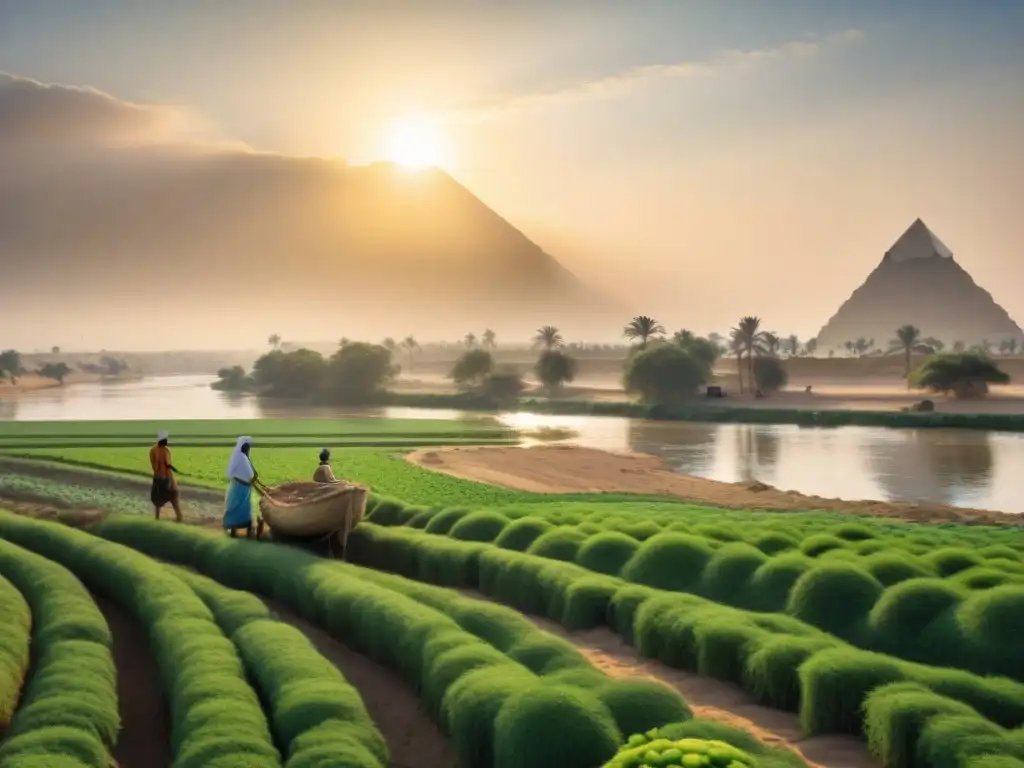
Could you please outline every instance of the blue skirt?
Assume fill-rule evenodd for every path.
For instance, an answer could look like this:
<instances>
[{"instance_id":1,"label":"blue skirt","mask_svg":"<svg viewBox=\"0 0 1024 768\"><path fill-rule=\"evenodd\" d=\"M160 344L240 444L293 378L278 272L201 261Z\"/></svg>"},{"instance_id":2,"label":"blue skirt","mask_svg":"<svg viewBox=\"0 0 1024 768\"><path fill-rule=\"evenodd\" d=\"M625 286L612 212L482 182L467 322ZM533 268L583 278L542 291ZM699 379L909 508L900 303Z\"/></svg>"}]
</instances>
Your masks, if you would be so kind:
<instances>
[{"instance_id":1,"label":"blue skirt","mask_svg":"<svg viewBox=\"0 0 1024 768\"><path fill-rule=\"evenodd\" d=\"M232 480L227 490L225 502L225 512L223 520L223 528L230 529L248 527L252 522L251 487L234 480Z\"/></svg>"}]
</instances>

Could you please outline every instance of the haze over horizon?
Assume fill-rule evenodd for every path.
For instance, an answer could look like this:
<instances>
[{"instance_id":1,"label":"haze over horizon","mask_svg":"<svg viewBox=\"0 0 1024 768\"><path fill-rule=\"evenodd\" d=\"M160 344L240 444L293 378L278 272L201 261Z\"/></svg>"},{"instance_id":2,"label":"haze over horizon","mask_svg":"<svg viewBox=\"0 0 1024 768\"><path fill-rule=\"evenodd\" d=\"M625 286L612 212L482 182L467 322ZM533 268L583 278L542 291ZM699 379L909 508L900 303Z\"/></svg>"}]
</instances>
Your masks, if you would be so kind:
<instances>
[{"instance_id":1,"label":"haze over horizon","mask_svg":"<svg viewBox=\"0 0 1024 768\"><path fill-rule=\"evenodd\" d=\"M345 293L277 298L232 279L237 263L215 264L217 249L258 250L278 236L284 253L306 244L314 265L335 258L324 239L344 227L325 206L343 176L346 193L371 185L374 204L391 204L439 167L588 285L615 298L622 318L557 319L568 339L612 340L630 314L654 314L666 327L725 331L741 314L759 314L768 330L814 335L915 218L921 217L952 250L956 259L1019 322L1024 320L1024 223L1016 210L1024 196L1024 48L1024 4L1002 0L951 10L920 1L754 2L521 2L273 2L265 0L147 4L119 0L0 0L0 314L3 346L129 349L259 347L271 332L289 339L324 340L343 335L455 334L439 317L372 315L372 301L347 326L324 317L328 301L347 302ZM455 185L437 182L415 216L437 206L439 222L459 221L460 258L500 241L508 252L487 277L500 286L530 247L472 205ZM516 333L552 321L548 303L504 310L478 295L471 332L495 325ZM111 297L108 308L84 316L65 298L72 285L78 293ZM405 169L386 181L342 167L396 161ZM343 234L382 252L394 251L395 241L351 226ZM194 231L167 233L162 215L178 212L197 222ZM188 259L209 264L208 285L181 280ZM165 202L154 213L130 207L144 188ZM240 156L251 158L228 176L209 175ZM537 275L562 277L537 251ZM415 289L416 273L399 271L394 280ZM315 283L318 271L306 264L299 278ZM270 228L265 211L280 211L279 229ZM94 261L69 257L78 244ZM313 185L324 197L296 199ZM285 319L263 317L275 303ZM219 306L231 316L211 327ZM28 290L48 289L46 302Z\"/></svg>"}]
</instances>

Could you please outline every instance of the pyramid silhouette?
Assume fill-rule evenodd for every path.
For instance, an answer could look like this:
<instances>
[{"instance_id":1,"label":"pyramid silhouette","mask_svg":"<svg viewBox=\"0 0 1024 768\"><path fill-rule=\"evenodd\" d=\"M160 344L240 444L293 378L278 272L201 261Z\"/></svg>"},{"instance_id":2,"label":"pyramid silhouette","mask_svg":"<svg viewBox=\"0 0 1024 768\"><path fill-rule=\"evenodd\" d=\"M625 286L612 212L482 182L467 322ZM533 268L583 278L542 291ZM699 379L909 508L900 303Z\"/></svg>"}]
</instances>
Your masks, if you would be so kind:
<instances>
[{"instance_id":1,"label":"pyramid silhouette","mask_svg":"<svg viewBox=\"0 0 1024 768\"><path fill-rule=\"evenodd\" d=\"M874 339L877 347L885 348L894 337L897 328L907 324L915 325L924 336L939 339L949 346L959 341L969 346L985 341L996 344L1012 338L1024 344L1024 332L986 290L977 285L968 273L955 261L952 251L918 218L900 237L884 255L881 262L828 321L817 335L818 354L843 350L845 343L859 338Z\"/></svg>"}]
</instances>

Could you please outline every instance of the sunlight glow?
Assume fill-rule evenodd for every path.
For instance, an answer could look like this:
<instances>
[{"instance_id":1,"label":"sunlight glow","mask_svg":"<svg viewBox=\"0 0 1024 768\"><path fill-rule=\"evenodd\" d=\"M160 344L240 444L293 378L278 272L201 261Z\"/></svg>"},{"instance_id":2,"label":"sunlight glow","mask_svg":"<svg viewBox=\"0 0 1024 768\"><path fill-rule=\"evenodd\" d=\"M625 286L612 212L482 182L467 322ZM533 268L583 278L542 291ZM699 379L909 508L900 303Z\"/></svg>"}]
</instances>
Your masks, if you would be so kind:
<instances>
[{"instance_id":1,"label":"sunlight glow","mask_svg":"<svg viewBox=\"0 0 1024 768\"><path fill-rule=\"evenodd\" d=\"M448 161L444 138L438 121L424 115L409 115L395 121L390 127L385 137L383 151L383 158L409 169L420 169L425 167L446 165Z\"/></svg>"}]
</instances>

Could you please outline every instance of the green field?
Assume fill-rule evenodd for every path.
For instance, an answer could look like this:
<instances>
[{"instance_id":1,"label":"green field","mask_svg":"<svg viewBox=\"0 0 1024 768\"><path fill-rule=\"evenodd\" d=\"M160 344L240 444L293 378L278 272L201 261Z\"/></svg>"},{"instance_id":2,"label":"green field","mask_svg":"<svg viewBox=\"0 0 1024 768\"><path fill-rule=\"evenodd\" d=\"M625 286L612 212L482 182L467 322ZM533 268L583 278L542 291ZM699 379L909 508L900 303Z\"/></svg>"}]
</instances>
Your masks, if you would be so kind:
<instances>
[{"instance_id":1,"label":"green field","mask_svg":"<svg viewBox=\"0 0 1024 768\"><path fill-rule=\"evenodd\" d=\"M854 734L883 768L1024 768L1024 527L912 523L820 512L778 513L715 509L664 499L604 494L543 495L502 489L433 473L404 461L400 453L426 434L446 445L475 440L494 426L405 421L369 428L364 421L345 423L348 437L393 438L395 446L350 445L333 452L335 474L372 487L367 519L351 534L347 563L321 559L310 551L149 520L146 447L159 427L184 436L173 457L185 476L184 498L215 516L235 422L0 428L0 452L24 457L0 465L0 498L9 493L117 512L87 532L0 512L0 602L19 619L0 629L0 717L8 701L8 733L0 738L0 766L71 753L83 765L105 766L117 743L109 677L85 678L109 666L109 636L97 625L92 595L113 601L147 629L173 713L171 751L176 765L388 766L389 735L363 704L359 690L295 630L275 618L258 596L269 597L401 677L449 741L460 765L475 768L637 768L662 765L713 768L802 766L795 754L767 747L748 732L694 717L683 696L655 681L607 676L581 653L576 631L614 633L646 659L739 686L758 703L790 714L807 735ZM310 476L320 442L341 431L338 422L249 422L255 464L268 484ZM45 629L59 599L91 630L93 667L62 671L59 685L38 688L26 666L29 641L58 667L64 635ZM570 634L565 640L540 629L531 615L557 622ZM84 446L82 440L139 442ZM288 439L310 439L309 448L287 445ZM104 703L83 711L84 700Z\"/></svg>"}]
</instances>

